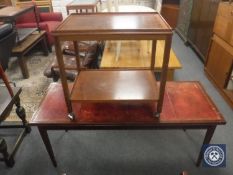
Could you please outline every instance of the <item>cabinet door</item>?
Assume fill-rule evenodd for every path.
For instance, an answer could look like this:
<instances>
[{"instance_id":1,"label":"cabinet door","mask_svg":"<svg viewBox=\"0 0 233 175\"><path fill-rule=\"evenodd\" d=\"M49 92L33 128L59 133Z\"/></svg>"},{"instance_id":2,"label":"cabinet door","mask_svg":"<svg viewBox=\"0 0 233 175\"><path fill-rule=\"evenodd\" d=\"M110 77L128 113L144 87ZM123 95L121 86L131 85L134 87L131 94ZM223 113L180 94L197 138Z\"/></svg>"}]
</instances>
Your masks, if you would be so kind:
<instances>
[{"instance_id":1,"label":"cabinet door","mask_svg":"<svg viewBox=\"0 0 233 175\"><path fill-rule=\"evenodd\" d=\"M220 88L225 88L227 84L229 76L231 73L231 68L233 61L233 47L232 47L223 41L223 40L216 36L214 36L212 42L211 41L211 46L209 51L208 58L205 69L206 69L207 72L215 82Z\"/></svg>"}]
</instances>

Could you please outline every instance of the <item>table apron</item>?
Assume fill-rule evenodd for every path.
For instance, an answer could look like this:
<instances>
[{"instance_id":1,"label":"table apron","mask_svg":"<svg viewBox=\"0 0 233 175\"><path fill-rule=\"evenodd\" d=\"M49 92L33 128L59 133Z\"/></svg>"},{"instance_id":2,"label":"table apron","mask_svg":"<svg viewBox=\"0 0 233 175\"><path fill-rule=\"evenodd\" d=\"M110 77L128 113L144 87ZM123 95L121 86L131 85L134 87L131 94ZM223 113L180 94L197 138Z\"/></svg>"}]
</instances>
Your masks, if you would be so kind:
<instances>
[{"instance_id":1,"label":"table apron","mask_svg":"<svg viewBox=\"0 0 233 175\"><path fill-rule=\"evenodd\" d=\"M59 125L47 126L43 125L39 126L36 127L43 129L44 130L165 130L184 129L207 129L211 127L215 127L218 125L214 124L210 124L212 125L197 125L181 126L183 125L177 126L147 126L149 125L143 126L135 126L119 125L115 125L109 126L111 125L106 126L102 125L92 126L94 125L76 126L64 126Z\"/></svg>"}]
</instances>

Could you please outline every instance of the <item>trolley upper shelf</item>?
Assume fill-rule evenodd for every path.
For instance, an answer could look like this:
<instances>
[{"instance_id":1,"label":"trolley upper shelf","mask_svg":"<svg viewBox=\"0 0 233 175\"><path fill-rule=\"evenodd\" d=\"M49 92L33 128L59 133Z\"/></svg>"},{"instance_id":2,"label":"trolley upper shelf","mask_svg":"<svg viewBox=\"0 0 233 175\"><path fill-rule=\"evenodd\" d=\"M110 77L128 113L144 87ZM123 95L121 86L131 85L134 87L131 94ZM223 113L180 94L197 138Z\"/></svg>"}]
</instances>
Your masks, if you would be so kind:
<instances>
[{"instance_id":1,"label":"trolley upper shelf","mask_svg":"<svg viewBox=\"0 0 233 175\"><path fill-rule=\"evenodd\" d=\"M58 36L60 40L75 40L73 39L82 40L93 40L97 39L112 40L142 40L165 39L165 35L172 35L172 29L161 16L161 15L156 12L136 12L134 13L89 13L80 15L78 14L71 14L53 33L54 36Z\"/></svg>"}]
</instances>

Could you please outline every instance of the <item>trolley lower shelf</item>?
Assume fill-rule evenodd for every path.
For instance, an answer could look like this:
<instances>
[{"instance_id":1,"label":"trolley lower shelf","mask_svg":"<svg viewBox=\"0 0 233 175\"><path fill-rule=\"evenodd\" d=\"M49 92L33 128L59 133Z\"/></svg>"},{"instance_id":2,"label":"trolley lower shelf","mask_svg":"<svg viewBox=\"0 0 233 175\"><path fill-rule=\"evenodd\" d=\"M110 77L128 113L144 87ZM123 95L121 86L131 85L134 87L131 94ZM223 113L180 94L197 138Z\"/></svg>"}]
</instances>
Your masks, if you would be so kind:
<instances>
[{"instance_id":1,"label":"trolley lower shelf","mask_svg":"<svg viewBox=\"0 0 233 175\"><path fill-rule=\"evenodd\" d=\"M158 101L159 97L159 91L153 71L149 70L87 70L85 71L81 71L74 85L71 95L71 101L78 102L107 102L111 103L118 102L154 102Z\"/></svg>"}]
</instances>

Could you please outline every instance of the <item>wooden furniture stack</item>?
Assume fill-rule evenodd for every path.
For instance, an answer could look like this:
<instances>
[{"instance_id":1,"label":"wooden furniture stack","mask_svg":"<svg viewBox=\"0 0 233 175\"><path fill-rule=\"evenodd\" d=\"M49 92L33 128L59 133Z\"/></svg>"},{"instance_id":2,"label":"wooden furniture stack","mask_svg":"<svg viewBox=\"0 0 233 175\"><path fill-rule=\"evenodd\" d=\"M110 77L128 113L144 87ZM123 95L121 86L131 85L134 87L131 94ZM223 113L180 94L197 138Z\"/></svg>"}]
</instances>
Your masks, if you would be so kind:
<instances>
[{"instance_id":1,"label":"wooden furniture stack","mask_svg":"<svg viewBox=\"0 0 233 175\"><path fill-rule=\"evenodd\" d=\"M205 71L210 79L216 86L219 91L231 106L233 108L233 90L232 83L233 85L232 79L233 65L233 4L228 2L220 2L219 6L213 32L214 32L211 42L205 66Z\"/></svg>"},{"instance_id":2,"label":"wooden furniture stack","mask_svg":"<svg viewBox=\"0 0 233 175\"><path fill-rule=\"evenodd\" d=\"M217 125L226 123L224 119L218 111L204 90L198 82L168 82L166 85L166 80L172 36L172 30L169 26L158 13L138 13L100 13L72 14L54 31L56 55L59 65L62 85L57 83L52 83L39 108L34 114L30 124L38 127L39 132L54 166L57 166L57 164L49 138L47 131L52 130L120 130L125 129L129 130L142 129L207 129L203 144L209 144ZM80 68L79 57L79 46L77 42L86 40L152 40L151 60L149 67L140 69L141 68L101 69L89 70ZM64 62L61 48L63 41L73 41L75 48L78 75L74 83L68 85L64 67ZM157 40L164 40L165 43L160 84L156 81L154 71ZM199 166L203 157L202 150L199 154L196 165Z\"/></svg>"},{"instance_id":3,"label":"wooden furniture stack","mask_svg":"<svg viewBox=\"0 0 233 175\"><path fill-rule=\"evenodd\" d=\"M172 30L159 14L155 12L139 12L135 13L98 13L72 14L66 18L60 26L53 32L55 39L55 44L56 54L61 74L61 79L68 111L68 117L74 120L75 116L72 107L72 102L79 103L121 103L125 104L146 103L150 103L152 108L151 112L152 116L159 116L162 110L162 107L166 82L167 72L171 46ZM102 69L94 70L83 70L80 68L78 48L77 42L86 40L153 40L152 44L151 63L149 67L144 69L118 69L106 70ZM64 63L61 48L62 41L73 41L74 43L76 54L78 76L70 93L68 86L64 68ZM157 40L164 40L165 42L163 61L160 82L160 86L157 85L156 79L154 73L156 46Z\"/></svg>"}]
</instances>

